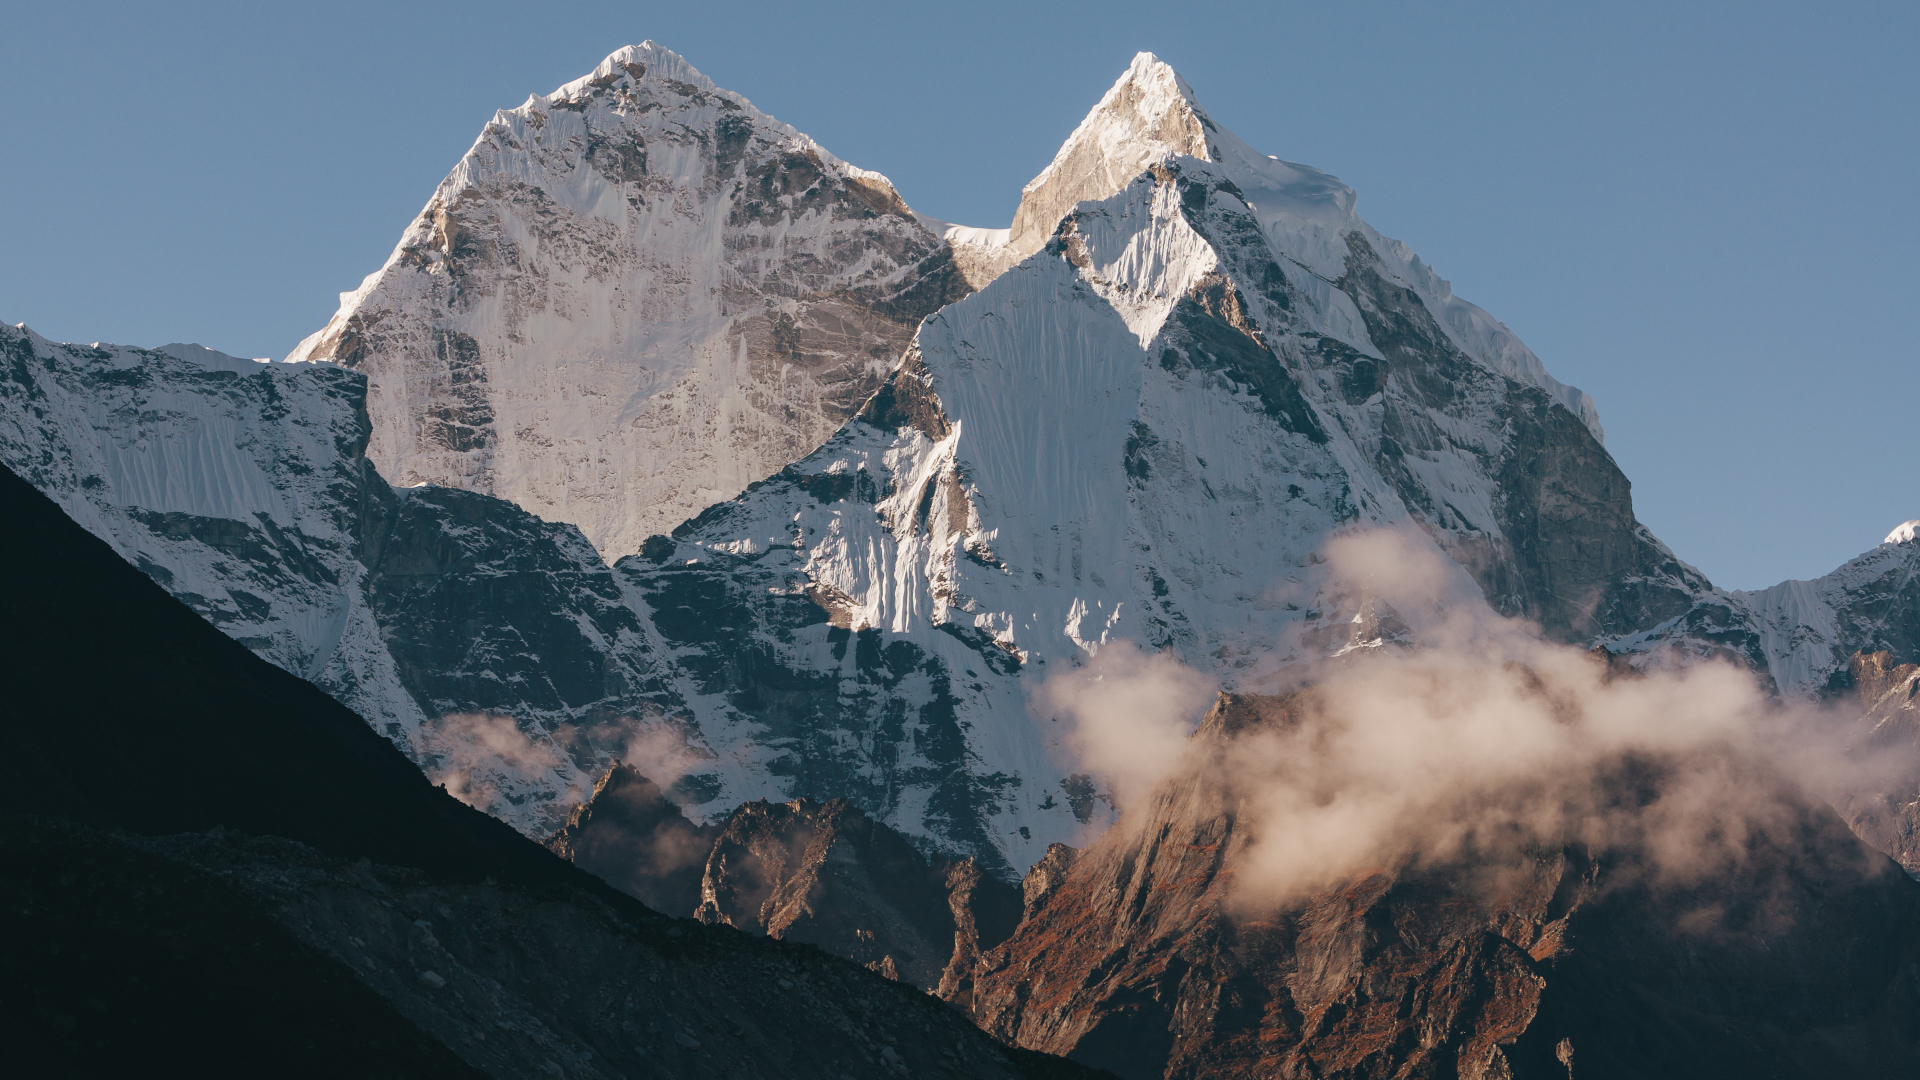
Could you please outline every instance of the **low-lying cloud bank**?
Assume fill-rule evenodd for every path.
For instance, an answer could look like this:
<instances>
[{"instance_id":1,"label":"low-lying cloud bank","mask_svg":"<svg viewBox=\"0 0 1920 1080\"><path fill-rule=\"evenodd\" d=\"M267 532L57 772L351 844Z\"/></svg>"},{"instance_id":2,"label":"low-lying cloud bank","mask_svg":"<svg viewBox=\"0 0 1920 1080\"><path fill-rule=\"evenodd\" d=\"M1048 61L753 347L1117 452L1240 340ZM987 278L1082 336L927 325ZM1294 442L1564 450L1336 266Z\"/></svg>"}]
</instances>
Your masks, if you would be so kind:
<instances>
[{"instance_id":1,"label":"low-lying cloud bank","mask_svg":"<svg viewBox=\"0 0 1920 1080\"><path fill-rule=\"evenodd\" d=\"M1848 720L1809 704L1778 701L1750 672L1729 663L1695 660L1637 673L1594 653L1542 640L1531 625L1493 613L1468 578L1421 534L1381 530L1338 539L1327 551L1328 594L1345 594L1354 613L1355 640L1328 656L1272 673L1294 687L1274 721L1233 735L1230 746L1188 738L1216 688L1172 657L1111 645L1081 668L1051 678L1034 695L1035 708L1067 722L1073 765L1097 775L1123 809L1139 805L1159 783L1197 771L1232 794L1246 845L1236 857L1236 890L1249 903L1286 902L1376 869L1445 864L1486 868L1569 843L1610 854L1618 878L1683 887L1709 876L1737 873L1767 850L1790 847L1806 810L1906 767L1884 752L1868 760L1847 754L1840 734Z\"/></svg>"},{"instance_id":2,"label":"low-lying cloud bank","mask_svg":"<svg viewBox=\"0 0 1920 1080\"><path fill-rule=\"evenodd\" d=\"M584 729L566 723L551 733L532 723L525 728L510 715L451 713L426 726L422 733L423 765L430 779L467 804L497 816L507 816L508 806L547 793L555 776L567 780L564 794L551 800L552 812L543 823L551 831L572 807L587 799L595 782L613 761L628 764L665 790L704 763L679 726L657 718L631 719Z\"/></svg>"}]
</instances>

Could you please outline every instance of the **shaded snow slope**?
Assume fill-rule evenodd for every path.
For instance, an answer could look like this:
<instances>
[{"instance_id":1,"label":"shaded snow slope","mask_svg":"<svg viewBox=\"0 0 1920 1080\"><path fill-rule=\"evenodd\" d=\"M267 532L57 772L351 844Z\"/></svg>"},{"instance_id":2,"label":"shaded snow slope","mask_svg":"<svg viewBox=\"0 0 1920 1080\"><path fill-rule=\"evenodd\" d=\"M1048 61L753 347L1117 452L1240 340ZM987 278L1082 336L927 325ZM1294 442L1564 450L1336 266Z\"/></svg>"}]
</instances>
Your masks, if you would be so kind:
<instances>
[{"instance_id":1,"label":"shaded snow slope","mask_svg":"<svg viewBox=\"0 0 1920 1080\"><path fill-rule=\"evenodd\" d=\"M1732 596L1749 608L1763 643L1765 666L1782 691L1810 695L1843 685L1853 653L1886 651L1904 663L1920 658L1920 543L1908 522L1889 536L1886 541L1822 577L1809 581L1789 580L1763 590L1734 592Z\"/></svg>"},{"instance_id":2,"label":"shaded snow slope","mask_svg":"<svg viewBox=\"0 0 1920 1080\"><path fill-rule=\"evenodd\" d=\"M473 801L531 834L546 836L634 733L662 712L642 628L607 566L573 527L544 522L503 501L445 488L390 489L366 460L365 378L336 365L259 363L187 345L154 350L50 343L25 328L0 326L0 459L207 620L272 663L320 686Z\"/></svg>"},{"instance_id":3,"label":"shaded snow slope","mask_svg":"<svg viewBox=\"0 0 1920 1080\"><path fill-rule=\"evenodd\" d=\"M371 459L398 486L426 482L505 497L545 519L575 523L609 559L817 447L880 383L923 316L969 291L942 238L919 223L883 176L852 167L651 42L619 50L585 77L495 116L402 238L386 265L347 295L328 326L299 345L289 359L331 359L367 373L370 383Z\"/></svg>"},{"instance_id":4,"label":"shaded snow slope","mask_svg":"<svg viewBox=\"0 0 1920 1080\"><path fill-rule=\"evenodd\" d=\"M189 345L155 350L51 343L23 327L0 327L7 377L0 381L0 453L11 468L208 620L277 666L322 685L372 722L412 731L423 719L401 683L362 594L365 570L356 559L355 509L377 477L361 467L363 379L336 366L257 363Z\"/></svg>"}]
</instances>

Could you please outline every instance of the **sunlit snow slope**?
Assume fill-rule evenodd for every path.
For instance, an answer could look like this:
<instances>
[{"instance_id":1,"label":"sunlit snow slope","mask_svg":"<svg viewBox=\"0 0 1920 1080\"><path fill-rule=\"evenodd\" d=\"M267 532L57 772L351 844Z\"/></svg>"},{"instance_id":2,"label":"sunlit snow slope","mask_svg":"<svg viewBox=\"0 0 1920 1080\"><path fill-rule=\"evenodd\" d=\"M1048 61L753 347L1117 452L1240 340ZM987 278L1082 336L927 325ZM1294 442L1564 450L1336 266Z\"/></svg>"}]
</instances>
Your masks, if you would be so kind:
<instances>
[{"instance_id":1,"label":"sunlit snow slope","mask_svg":"<svg viewBox=\"0 0 1920 1080\"><path fill-rule=\"evenodd\" d=\"M969 291L944 242L916 219L884 177L852 167L650 42L609 55L591 74L495 116L402 238L393 254L290 359L330 359L368 373L374 430L369 455L395 485L428 482L506 497L545 519L574 523L610 559L815 448L873 392L924 315Z\"/></svg>"}]
</instances>

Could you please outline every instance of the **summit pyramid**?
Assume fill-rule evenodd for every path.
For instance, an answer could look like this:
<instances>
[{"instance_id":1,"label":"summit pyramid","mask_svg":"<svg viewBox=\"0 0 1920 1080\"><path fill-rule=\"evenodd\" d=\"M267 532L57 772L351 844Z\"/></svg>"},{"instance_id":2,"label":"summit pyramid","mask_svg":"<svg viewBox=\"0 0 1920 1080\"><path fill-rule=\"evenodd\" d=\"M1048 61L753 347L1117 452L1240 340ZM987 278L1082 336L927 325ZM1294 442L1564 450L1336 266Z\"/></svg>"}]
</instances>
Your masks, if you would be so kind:
<instances>
[{"instance_id":1,"label":"summit pyramid","mask_svg":"<svg viewBox=\"0 0 1920 1080\"><path fill-rule=\"evenodd\" d=\"M544 518L576 524L609 559L633 552L641 542L817 446L874 391L923 316L968 291L944 243L917 220L884 176L848 165L802 134L713 83L676 54L648 42L614 52L586 76L496 115L405 232L390 258L289 359L334 361L367 374L373 428L369 457L397 485L433 483L507 498Z\"/></svg>"}]
</instances>

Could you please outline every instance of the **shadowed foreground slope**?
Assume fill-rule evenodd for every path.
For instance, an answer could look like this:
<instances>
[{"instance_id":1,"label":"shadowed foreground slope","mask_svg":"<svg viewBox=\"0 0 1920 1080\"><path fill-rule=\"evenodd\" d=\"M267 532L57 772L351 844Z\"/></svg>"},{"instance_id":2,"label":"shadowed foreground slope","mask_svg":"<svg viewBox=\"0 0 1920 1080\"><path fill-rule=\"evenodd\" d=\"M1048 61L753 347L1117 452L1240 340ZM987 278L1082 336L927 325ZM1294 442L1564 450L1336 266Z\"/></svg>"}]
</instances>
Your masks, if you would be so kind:
<instances>
[{"instance_id":1,"label":"shadowed foreground slope","mask_svg":"<svg viewBox=\"0 0 1920 1080\"><path fill-rule=\"evenodd\" d=\"M393 747L318 689L262 661L194 615L9 471L0 470L0 678L7 700L0 726L0 953L7 963L0 1012L9 1065L36 1075L126 1075L186 1067L204 1075L355 1076L894 1076L903 1071L989 1077L1087 1075L1068 1063L998 1046L937 1001L818 951L658 915L434 787Z\"/></svg>"}]
</instances>

